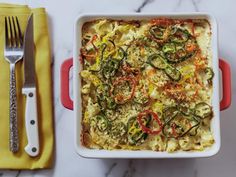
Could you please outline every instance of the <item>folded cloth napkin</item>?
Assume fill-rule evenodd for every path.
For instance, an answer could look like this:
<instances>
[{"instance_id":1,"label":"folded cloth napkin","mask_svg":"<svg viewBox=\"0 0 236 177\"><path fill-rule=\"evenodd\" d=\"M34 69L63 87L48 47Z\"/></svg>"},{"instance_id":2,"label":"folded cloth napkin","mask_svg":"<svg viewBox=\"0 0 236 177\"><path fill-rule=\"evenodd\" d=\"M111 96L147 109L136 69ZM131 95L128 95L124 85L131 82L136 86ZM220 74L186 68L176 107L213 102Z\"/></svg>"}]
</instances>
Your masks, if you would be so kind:
<instances>
[{"instance_id":1,"label":"folded cloth napkin","mask_svg":"<svg viewBox=\"0 0 236 177\"><path fill-rule=\"evenodd\" d=\"M31 9L27 6L23 5L1 4L0 2L0 42L0 67L0 138L1 136L0 145L0 169L35 169L50 168L53 162L54 148L53 114L52 97L51 65L51 59L49 38L47 22L47 16L44 8ZM15 15L17 16L23 33L26 27L28 18L32 12L34 15L34 31L35 53L36 76L38 113L40 144L40 154L36 157L29 157L24 150L24 148L27 144L27 140L25 126L25 120L24 116L25 110L25 98L22 94L22 89L24 77L23 76L23 60L16 64L17 100L19 143L19 151L15 154L9 151L9 71L9 64L4 57L4 43L5 37L4 17Z\"/></svg>"}]
</instances>

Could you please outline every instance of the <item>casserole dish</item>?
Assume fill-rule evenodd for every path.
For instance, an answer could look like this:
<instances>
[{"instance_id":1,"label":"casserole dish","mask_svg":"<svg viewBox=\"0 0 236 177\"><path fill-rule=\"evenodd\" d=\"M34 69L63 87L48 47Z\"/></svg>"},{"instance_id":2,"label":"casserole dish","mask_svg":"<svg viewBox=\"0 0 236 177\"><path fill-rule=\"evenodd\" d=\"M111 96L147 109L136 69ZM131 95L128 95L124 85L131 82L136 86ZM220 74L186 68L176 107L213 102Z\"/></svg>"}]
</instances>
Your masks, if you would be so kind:
<instances>
[{"instance_id":1,"label":"casserole dish","mask_svg":"<svg viewBox=\"0 0 236 177\"><path fill-rule=\"evenodd\" d=\"M74 66L73 72L74 76L73 82L74 96L74 104L70 99L68 91L69 84L68 77L69 70L72 65L71 59L62 64L62 76L61 87L62 91L61 96L63 105L68 108L72 109L74 106L75 110L76 129L75 136L76 148L77 152L82 156L86 157L103 158L174 158L181 157L179 158L196 157L206 157L211 156L217 153L220 147L220 134L219 111L227 108L230 104L231 95L230 78L230 69L228 64L222 60L218 63L217 44L217 27L215 19L211 16L207 14L195 13L197 14L174 14L150 15L146 14L124 15L85 15L81 16L76 20L75 27L75 37L73 62ZM212 107L214 114L214 116L211 122L211 127L213 134L215 142L211 147L203 151L178 151L173 153L142 150L135 151L125 150L105 150L89 149L84 146L81 141L82 131L81 121L82 117L82 111L80 108L82 107L81 90L81 79L78 74L83 69L78 59L80 55L81 41L82 27L85 22L93 20L100 19L129 20L147 20L161 17L176 19L206 19L210 23L211 29L211 40L210 47L212 50L212 68L215 74L212 82L213 86L212 103ZM223 98L219 107L219 85L218 80L219 78L218 67L219 63L222 70L223 82Z\"/></svg>"}]
</instances>

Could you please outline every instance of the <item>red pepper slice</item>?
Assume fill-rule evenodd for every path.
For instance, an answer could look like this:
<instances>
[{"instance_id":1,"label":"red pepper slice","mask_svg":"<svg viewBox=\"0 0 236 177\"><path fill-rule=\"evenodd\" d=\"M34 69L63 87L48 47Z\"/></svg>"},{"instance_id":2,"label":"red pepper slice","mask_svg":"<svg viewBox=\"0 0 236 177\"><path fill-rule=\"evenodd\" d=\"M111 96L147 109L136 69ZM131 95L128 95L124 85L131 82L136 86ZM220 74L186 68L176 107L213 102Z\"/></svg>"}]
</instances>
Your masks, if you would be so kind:
<instances>
[{"instance_id":1,"label":"red pepper slice","mask_svg":"<svg viewBox=\"0 0 236 177\"><path fill-rule=\"evenodd\" d=\"M82 48L81 51L80 51L82 56L89 58L95 58L97 53L95 50L95 54L87 54L86 51L85 52Z\"/></svg>"},{"instance_id":2,"label":"red pepper slice","mask_svg":"<svg viewBox=\"0 0 236 177\"><path fill-rule=\"evenodd\" d=\"M95 42L98 38L98 35L94 35L91 40L91 44L92 44L96 51L98 50L94 43L94 40Z\"/></svg>"},{"instance_id":3,"label":"red pepper slice","mask_svg":"<svg viewBox=\"0 0 236 177\"><path fill-rule=\"evenodd\" d=\"M97 47L94 45L94 40L95 42L98 38L97 34L96 36L95 34L90 41L84 46L87 46L90 42L92 44L95 50L96 51L92 54L87 54L85 50L81 49L80 51L82 56L86 57L88 60L95 59L97 55L98 51Z\"/></svg>"},{"instance_id":4,"label":"red pepper slice","mask_svg":"<svg viewBox=\"0 0 236 177\"><path fill-rule=\"evenodd\" d=\"M175 124L171 124L172 133L175 138L179 137L178 136L176 130L176 124L174 123Z\"/></svg>"},{"instance_id":5,"label":"red pepper slice","mask_svg":"<svg viewBox=\"0 0 236 177\"><path fill-rule=\"evenodd\" d=\"M153 19L151 20L151 24L158 25L168 26L174 23L174 20L165 18L156 18L158 19Z\"/></svg>"},{"instance_id":6,"label":"red pepper slice","mask_svg":"<svg viewBox=\"0 0 236 177\"><path fill-rule=\"evenodd\" d=\"M133 77L127 76L123 77L120 77L115 80L113 84L113 86L110 92L111 94L112 95L115 88L115 86L116 86L126 81L128 81L130 83L131 87L132 87L131 92L129 96L125 96L124 94L120 93L116 95L114 95L114 99L117 104L123 104L125 103L134 97L134 94L136 85L136 81Z\"/></svg>"},{"instance_id":7,"label":"red pepper slice","mask_svg":"<svg viewBox=\"0 0 236 177\"><path fill-rule=\"evenodd\" d=\"M139 114L137 118L137 120L142 130L146 133L155 135L159 134L162 130L163 125L162 124L162 123L158 117L158 115L152 111L150 110L146 110L140 113ZM160 127L159 130L153 130L149 128L144 125L142 119L143 117L148 115L148 114L152 116L154 120L158 123L159 127Z\"/></svg>"}]
</instances>

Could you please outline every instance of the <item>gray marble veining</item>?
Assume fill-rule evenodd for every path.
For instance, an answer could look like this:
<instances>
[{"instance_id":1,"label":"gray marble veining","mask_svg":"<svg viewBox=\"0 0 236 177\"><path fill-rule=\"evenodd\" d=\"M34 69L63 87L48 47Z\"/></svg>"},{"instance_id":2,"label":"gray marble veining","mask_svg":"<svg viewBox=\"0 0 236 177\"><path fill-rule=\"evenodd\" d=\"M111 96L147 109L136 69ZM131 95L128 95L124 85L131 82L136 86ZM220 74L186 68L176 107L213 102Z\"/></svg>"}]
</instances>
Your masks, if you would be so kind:
<instances>
[{"instance_id":1,"label":"gray marble veining","mask_svg":"<svg viewBox=\"0 0 236 177\"><path fill-rule=\"evenodd\" d=\"M110 176L112 171L117 165L117 163L115 162L111 164L111 165L105 173L105 177L109 177Z\"/></svg>"},{"instance_id":2,"label":"gray marble veining","mask_svg":"<svg viewBox=\"0 0 236 177\"><path fill-rule=\"evenodd\" d=\"M199 12L198 3L201 1L199 0L191 0L194 7L194 10L197 12Z\"/></svg>"},{"instance_id":3,"label":"gray marble veining","mask_svg":"<svg viewBox=\"0 0 236 177\"><path fill-rule=\"evenodd\" d=\"M135 10L135 12L140 13L145 6L153 2L155 0L144 0L140 6Z\"/></svg>"},{"instance_id":4,"label":"gray marble veining","mask_svg":"<svg viewBox=\"0 0 236 177\"><path fill-rule=\"evenodd\" d=\"M134 164L134 160L129 160L128 167L124 172L123 177L134 177L136 170Z\"/></svg>"}]
</instances>

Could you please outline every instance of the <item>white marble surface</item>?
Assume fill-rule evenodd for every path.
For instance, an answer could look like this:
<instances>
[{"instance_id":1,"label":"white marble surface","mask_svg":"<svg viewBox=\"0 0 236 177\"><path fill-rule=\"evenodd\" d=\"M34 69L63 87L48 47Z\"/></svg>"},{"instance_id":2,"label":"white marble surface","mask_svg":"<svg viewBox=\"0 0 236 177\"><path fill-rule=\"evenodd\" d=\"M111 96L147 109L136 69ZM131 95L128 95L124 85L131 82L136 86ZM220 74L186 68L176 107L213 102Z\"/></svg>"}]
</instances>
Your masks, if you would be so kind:
<instances>
[{"instance_id":1,"label":"white marble surface","mask_svg":"<svg viewBox=\"0 0 236 177\"><path fill-rule=\"evenodd\" d=\"M54 168L49 170L33 171L0 171L0 176L7 177L15 176L22 177L47 177L51 176L56 177L73 177L77 176L82 177L154 177L223 177L230 177L235 176L236 172L236 111L234 110L236 97L236 82L233 83L232 107L221 113L221 126L222 144L220 152L215 156L210 158L194 159L145 160L94 160L81 158L75 152L74 147L73 112L65 109L60 102L60 85L59 74L61 63L67 58L72 56L73 23L76 16L82 13L91 12L96 13L111 12L138 12L142 13L155 12L159 13L164 12L191 12L200 11L212 13L217 18L219 26L219 55L224 58L231 64L232 72L232 76L236 75L236 43L236 25L235 21L236 13L236 0L65 0L6 0L4 1L0 0L0 2L17 3L27 4L33 7L45 7L48 11L50 26L50 31L52 38L52 45L54 57L53 74L54 72L54 95L56 134L56 155Z\"/></svg>"}]
</instances>

